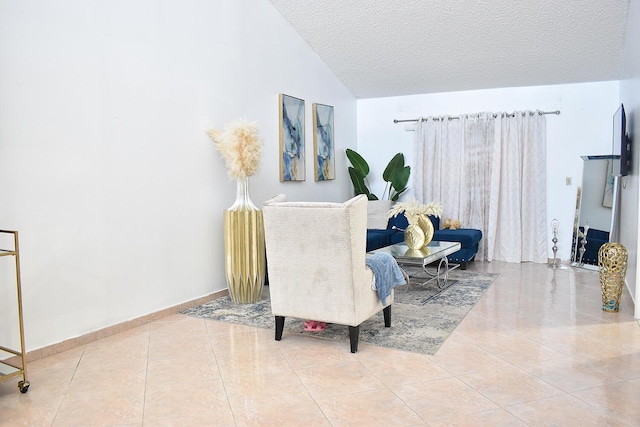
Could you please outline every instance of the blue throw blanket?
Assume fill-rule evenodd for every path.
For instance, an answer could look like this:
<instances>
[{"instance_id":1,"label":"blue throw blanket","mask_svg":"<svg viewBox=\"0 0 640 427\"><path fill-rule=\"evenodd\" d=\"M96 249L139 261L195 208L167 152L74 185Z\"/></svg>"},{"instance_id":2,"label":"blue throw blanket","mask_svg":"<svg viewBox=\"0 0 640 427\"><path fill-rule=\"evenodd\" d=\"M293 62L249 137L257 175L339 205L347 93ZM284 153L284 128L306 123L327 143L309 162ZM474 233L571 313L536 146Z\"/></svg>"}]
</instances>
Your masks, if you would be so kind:
<instances>
[{"instance_id":1,"label":"blue throw blanket","mask_svg":"<svg viewBox=\"0 0 640 427\"><path fill-rule=\"evenodd\" d=\"M391 255L383 253L377 253L370 256L366 257L366 265L370 267L375 277L376 290L381 301L382 305L386 305L386 299L390 296L392 288L398 286L405 284L405 279L396 261Z\"/></svg>"}]
</instances>

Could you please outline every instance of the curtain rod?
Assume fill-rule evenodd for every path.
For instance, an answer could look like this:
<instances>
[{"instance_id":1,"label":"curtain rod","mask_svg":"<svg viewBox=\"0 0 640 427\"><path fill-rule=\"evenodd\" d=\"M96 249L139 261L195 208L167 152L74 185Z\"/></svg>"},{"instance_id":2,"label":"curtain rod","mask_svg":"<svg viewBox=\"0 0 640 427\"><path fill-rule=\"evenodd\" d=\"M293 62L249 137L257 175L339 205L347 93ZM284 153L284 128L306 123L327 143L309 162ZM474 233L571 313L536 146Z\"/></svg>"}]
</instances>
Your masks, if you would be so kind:
<instances>
[{"instance_id":1,"label":"curtain rod","mask_svg":"<svg viewBox=\"0 0 640 427\"><path fill-rule=\"evenodd\" d=\"M416 122L420 119L404 119L400 120L398 119L394 119L393 121L394 123L409 122ZM539 112L540 115L547 114L552 114L559 115L560 111L558 110L554 110L556 111L545 111ZM448 120L456 120L460 118L460 116L452 116L448 118L450 119ZM506 115L510 117L514 117L516 113L511 113ZM436 120L440 120L444 118L442 117L437 117L433 119ZM499 116L495 113L492 117L496 118ZM529 114L533 115L533 111ZM523 115L525 114L527 113L523 113Z\"/></svg>"}]
</instances>

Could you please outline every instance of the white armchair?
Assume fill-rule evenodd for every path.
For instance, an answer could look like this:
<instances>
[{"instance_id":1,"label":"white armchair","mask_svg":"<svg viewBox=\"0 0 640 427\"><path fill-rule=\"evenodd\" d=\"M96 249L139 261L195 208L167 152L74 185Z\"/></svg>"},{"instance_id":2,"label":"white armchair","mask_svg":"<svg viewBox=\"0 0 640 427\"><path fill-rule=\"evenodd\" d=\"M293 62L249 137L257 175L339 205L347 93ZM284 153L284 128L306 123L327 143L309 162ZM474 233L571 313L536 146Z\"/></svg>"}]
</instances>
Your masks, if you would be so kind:
<instances>
[{"instance_id":1,"label":"white armchair","mask_svg":"<svg viewBox=\"0 0 640 427\"><path fill-rule=\"evenodd\" d=\"M387 299L385 307L381 304L376 291L372 289L373 274L365 265L366 247L367 199L363 194L343 203L307 202L286 202L283 194L264 203L263 210L267 259L271 304L276 326L275 339L281 341L286 316L307 319L349 326L351 353L357 352L360 324L383 309L385 327L391 327L391 305L394 293Z\"/></svg>"}]
</instances>

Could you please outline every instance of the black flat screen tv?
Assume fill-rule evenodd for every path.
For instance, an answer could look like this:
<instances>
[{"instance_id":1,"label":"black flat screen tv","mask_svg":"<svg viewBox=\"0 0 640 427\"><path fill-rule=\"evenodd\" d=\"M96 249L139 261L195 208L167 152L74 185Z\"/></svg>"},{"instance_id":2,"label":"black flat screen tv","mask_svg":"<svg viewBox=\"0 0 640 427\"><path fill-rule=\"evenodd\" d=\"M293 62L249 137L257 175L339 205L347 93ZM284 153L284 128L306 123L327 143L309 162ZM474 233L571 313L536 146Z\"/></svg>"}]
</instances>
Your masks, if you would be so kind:
<instances>
[{"instance_id":1,"label":"black flat screen tv","mask_svg":"<svg viewBox=\"0 0 640 427\"><path fill-rule=\"evenodd\" d=\"M628 175L631 165L631 142L626 131L626 116L623 103L622 103L613 116L613 149L612 154L615 156L620 156L620 166L619 170L622 177Z\"/></svg>"}]
</instances>

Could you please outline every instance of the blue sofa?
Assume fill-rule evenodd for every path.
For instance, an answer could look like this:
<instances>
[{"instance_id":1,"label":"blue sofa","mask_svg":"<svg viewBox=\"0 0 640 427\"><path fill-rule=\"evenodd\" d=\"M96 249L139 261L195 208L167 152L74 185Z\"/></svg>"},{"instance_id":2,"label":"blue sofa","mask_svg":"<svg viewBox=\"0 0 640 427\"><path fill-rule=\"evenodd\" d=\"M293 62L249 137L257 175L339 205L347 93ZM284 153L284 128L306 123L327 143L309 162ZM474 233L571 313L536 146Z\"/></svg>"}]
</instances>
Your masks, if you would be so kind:
<instances>
[{"instance_id":1,"label":"blue sofa","mask_svg":"<svg viewBox=\"0 0 640 427\"><path fill-rule=\"evenodd\" d=\"M479 242L482 237L482 231L475 229L459 229L455 230L445 229L439 229L439 218L430 216L435 230L434 233L433 241L443 241L458 242L462 245L460 250L448 256L449 261L459 263L462 269L466 269L467 263L473 261L478 249ZM401 214L396 217L389 219L386 229L367 229L367 244L366 248L367 252L404 241L404 235L403 230L409 225L405 215Z\"/></svg>"},{"instance_id":2,"label":"blue sofa","mask_svg":"<svg viewBox=\"0 0 640 427\"><path fill-rule=\"evenodd\" d=\"M585 264L598 265L598 253L601 246L609 241L610 236L609 232L592 228L589 228L587 235L585 249L586 250L581 261ZM577 247L579 249L583 240L579 237L579 241ZM584 229L581 225L579 229L581 233L584 233ZM579 257L579 251L576 258L577 260Z\"/></svg>"}]
</instances>

